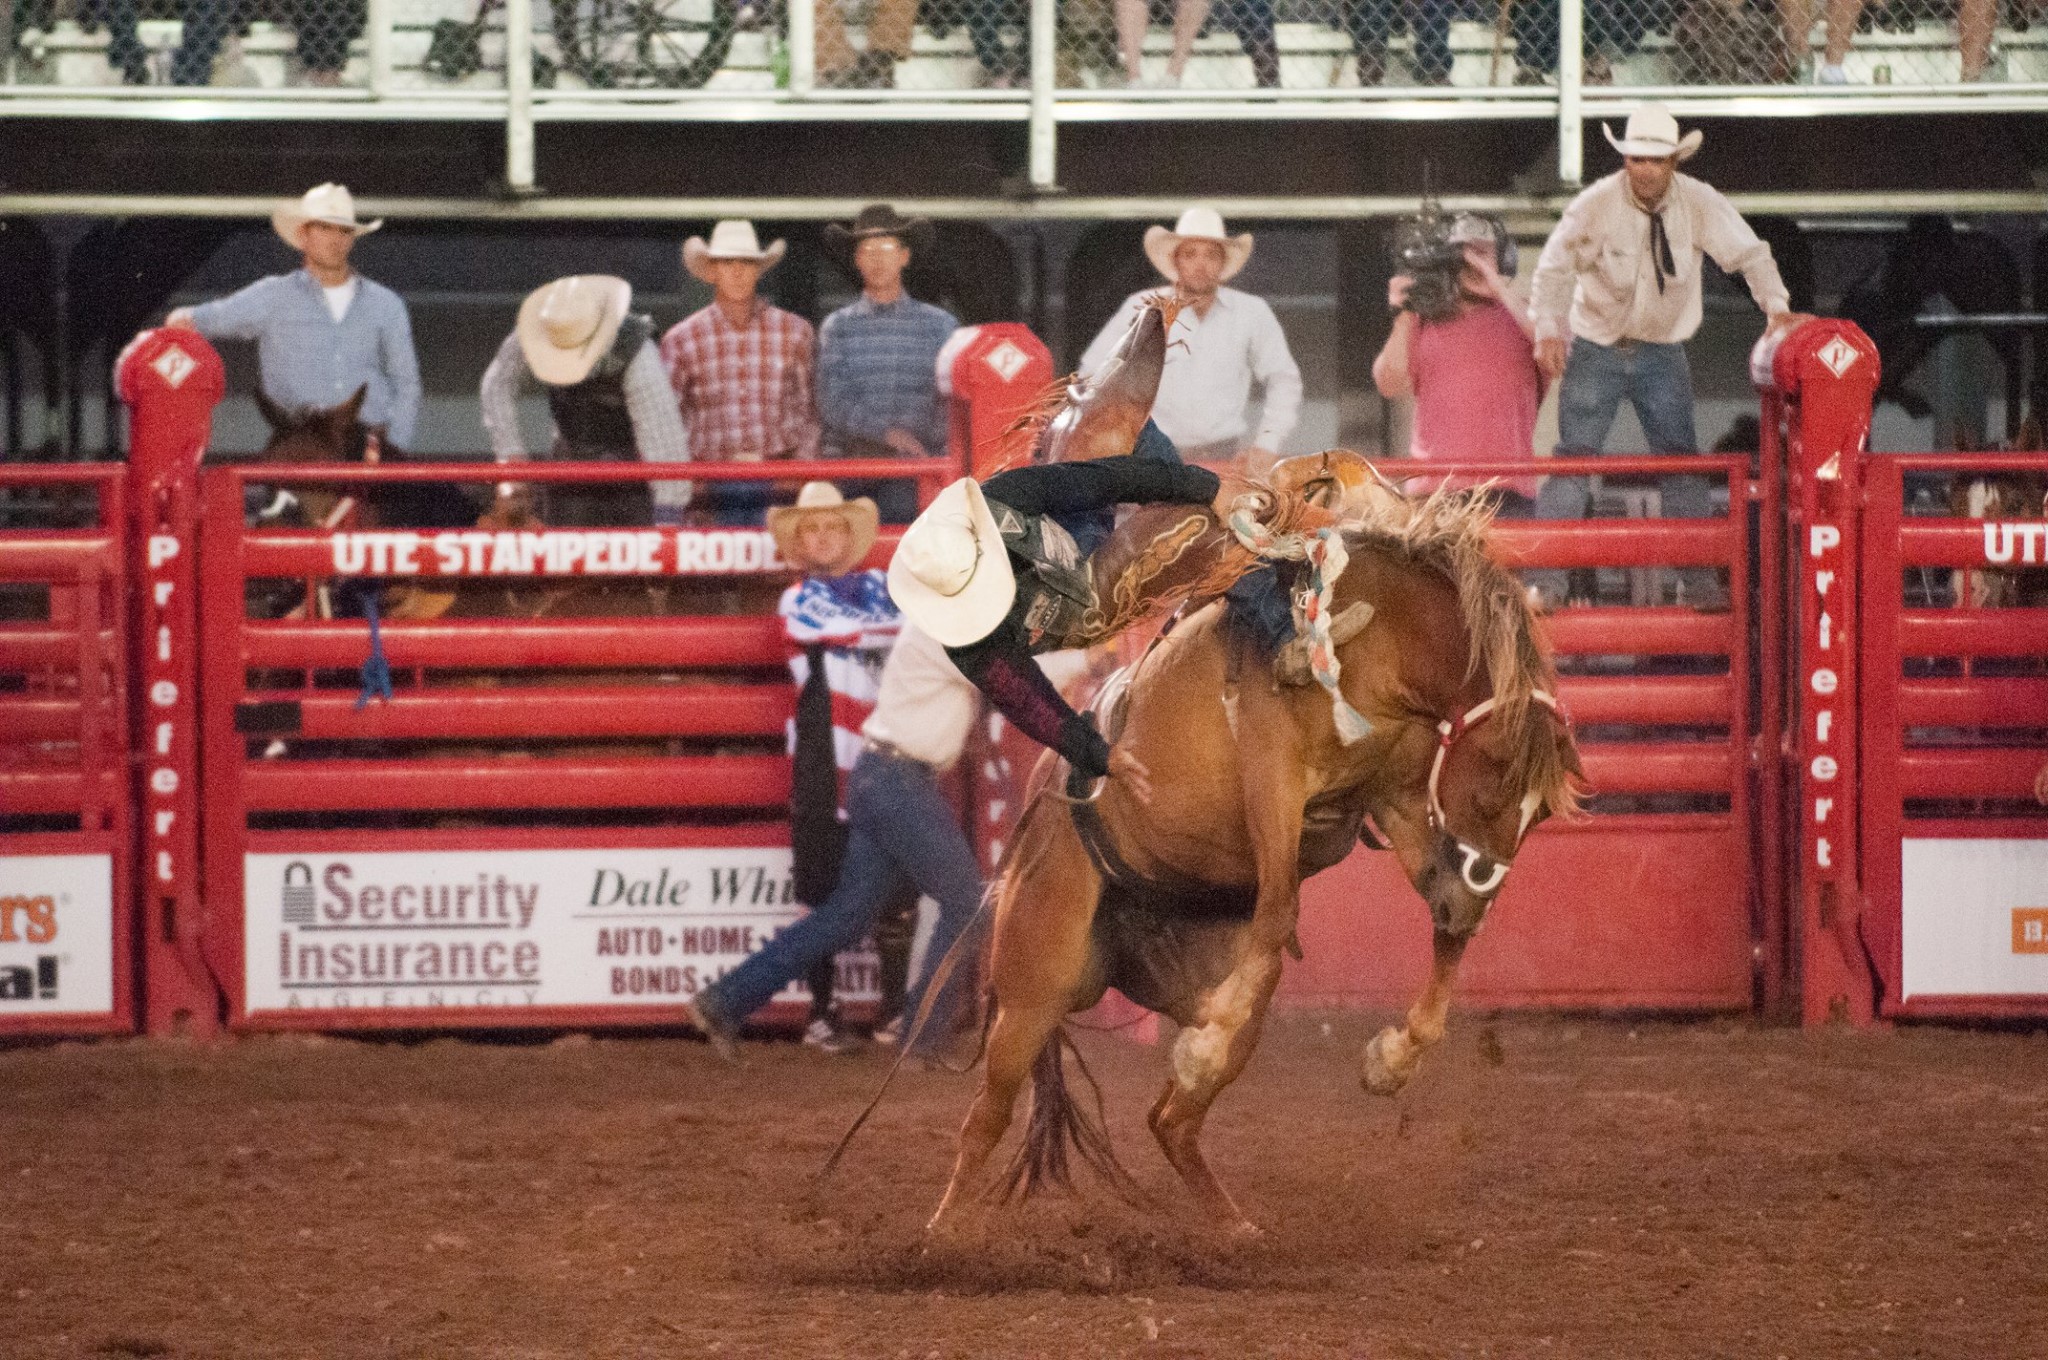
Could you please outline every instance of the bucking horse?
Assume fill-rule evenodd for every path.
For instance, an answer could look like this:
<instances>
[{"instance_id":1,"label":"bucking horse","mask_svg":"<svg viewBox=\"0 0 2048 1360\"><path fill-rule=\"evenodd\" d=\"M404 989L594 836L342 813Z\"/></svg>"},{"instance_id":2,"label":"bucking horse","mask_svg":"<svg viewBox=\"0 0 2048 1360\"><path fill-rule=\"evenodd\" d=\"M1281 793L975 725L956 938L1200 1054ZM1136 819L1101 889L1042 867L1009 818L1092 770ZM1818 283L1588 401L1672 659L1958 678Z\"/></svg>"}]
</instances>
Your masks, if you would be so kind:
<instances>
[{"instance_id":1,"label":"bucking horse","mask_svg":"<svg viewBox=\"0 0 2048 1360\"><path fill-rule=\"evenodd\" d=\"M995 885L987 977L993 1003L982 1081L959 1135L956 1165L931 1223L937 1229L976 1191L1028 1077L1034 1111L1013 1163L994 1189L1012 1193L1069 1181L1070 1149L1115 1183L1129 1185L1103 1131L1066 1089L1064 1019L1114 988L1179 1022L1166 1086L1149 1113L1150 1131L1205 1211L1234 1230L1256 1231L1202 1157L1199 1140L1207 1110L1250 1060L1288 951L1296 952L1301 881L1341 861L1362 838L1395 854L1434 921L1434 967L1403 1025L1380 1031L1362 1053L1361 1080L1369 1091L1391 1095L1412 1076L1425 1049L1441 1039L1457 969L1528 832L1545 817L1576 810L1581 764L1521 585L1487 553L1491 505L1479 492L1441 492L1421 502L1369 505L1377 491L1355 455L1331 453L1281 464L1274 483L1332 501L1347 512L1336 533L1348 558L1325 605L1335 616L1363 602L1370 622L1338 647L1330 685L1276 685L1269 660L1216 598L1184 610L1096 711L1108 738L1130 746L1151 770L1153 796L1142 803L1116 780L1080 787L1050 752L1035 769L1018 826ZM1066 403L1088 411L1045 426L1074 450L1119 439L1088 439L1087 428L1112 423L1135 434L1155 390L1165 328L1155 341L1127 341L1124 366ZM1210 519L1195 533L1186 507L1150 507L1129 517L1097 563L1134 559L1177 527L1194 545L1188 563L1231 551L1227 530ZM1353 720L1340 732L1339 697Z\"/></svg>"}]
</instances>

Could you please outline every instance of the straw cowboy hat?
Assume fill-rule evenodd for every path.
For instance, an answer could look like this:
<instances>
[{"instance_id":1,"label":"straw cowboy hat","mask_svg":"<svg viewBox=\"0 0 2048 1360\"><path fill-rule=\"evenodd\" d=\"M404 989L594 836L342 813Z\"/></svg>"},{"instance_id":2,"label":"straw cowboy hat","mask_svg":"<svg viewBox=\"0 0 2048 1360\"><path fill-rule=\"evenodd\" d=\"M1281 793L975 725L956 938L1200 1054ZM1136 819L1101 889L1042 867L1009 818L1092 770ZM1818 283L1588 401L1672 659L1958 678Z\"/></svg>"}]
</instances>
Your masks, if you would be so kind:
<instances>
[{"instance_id":1,"label":"straw cowboy hat","mask_svg":"<svg viewBox=\"0 0 2048 1360\"><path fill-rule=\"evenodd\" d=\"M886 236L898 238L915 253L926 251L934 240L934 229L928 218L903 218L891 205L877 204L863 208L849 228L833 222L824 228L824 240L832 249L849 253L863 240Z\"/></svg>"},{"instance_id":2,"label":"straw cowboy hat","mask_svg":"<svg viewBox=\"0 0 2048 1360\"><path fill-rule=\"evenodd\" d=\"M317 222L347 228L358 238L380 229L383 224L382 218L365 223L358 221L351 193L344 185L323 183L307 191L300 199L280 204L271 215L274 229L284 241L295 249L302 249L301 230L309 223Z\"/></svg>"},{"instance_id":3,"label":"straw cowboy hat","mask_svg":"<svg viewBox=\"0 0 2048 1360\"><path fill-rule=\"evenodd\" d=\"M551 386L569 386L584 380L613 344L630 304L632 289L625 280L610 276L567 276L532 292L521 304L515 328L520 347L535 378Z\"/></svg>"},{"instance_id":4,"label":"straw cowboy hat","mask_svg":"<svg viewBox=\"0 0 2048 1360\"><path fill-rule=\"evenodd\" d=\"M1156 269L1170 282L1178 283L1178 272L1174 257L1179 246L1186 240L1211 240L1222 244L1226 259L1219 279L1226 282L1242 269L1252 254L1254 239L1252 233L1242 233L1234 237L1227 234L1220 214L1210 207L1196 206L1184 210L1172 231L1154 224L1144 235L1144 250Z\"/></svg>"},{"instance_id":5,"label":"straw cowboy hat","mask_svg":"<svg viewBox=\"0 0 2048 1360\"><path fill-rule=\"evenodd\" d=\"M767 526L783 558L796 561L795 540L801 522L812 516L837 514L846 524L852 539L848 559L855 564L866 557L875 540L878 529L878 511L876 503L868 496L846 500L836 485L827 481L810 481L803 485L793 505L768 509L766 518Z\"/></svg>"},{"instance_id":6,"label":"straw cowboy hat","mask_svg":"<svg viewBox=\"0 0 2048 1360\"><path fill-rule=\"evenodd\" d=\"M1695 129L1681 137L1676 119L1663 104L1647 104L1638 109L1628 120L1623 137L1617 139L1609 126L1603 122L1602 131L1609 143L1624 156L1662 158L1675 156L1682 162L1695 154L1703 141L1703 131Z\"/></svg>"},{"instance_id":7,"label":"straw cowboy hat","mask_svg":"<svg viewBox=\"0 0 2048 1360\"><path fill-rule=\"evenodd\" d=\"M703 237L692 236L682 246L682 259L687 272L702 281L713 282L708 268L711 262L721 260L742 260L759 264L764 272L771 269L784 258L787 243L779 238L765 249L760 246L754 226L750 221L730 219L715 223L708 244Z\"/></svg>"},{"instance_id":8,"label":"straw cowboy hat","mask_svg":"<svg viewBox=\"0 0 2048 1360\"><path fill-rule=\"evenodd\" d=\"M888 569L889 592L905 617L943 646L964 646L988 637L1008 612L1016 597L1016 581L1001 533L977 482L965 477L943 490L903 535Z\"/></svg>"}]
</instances>

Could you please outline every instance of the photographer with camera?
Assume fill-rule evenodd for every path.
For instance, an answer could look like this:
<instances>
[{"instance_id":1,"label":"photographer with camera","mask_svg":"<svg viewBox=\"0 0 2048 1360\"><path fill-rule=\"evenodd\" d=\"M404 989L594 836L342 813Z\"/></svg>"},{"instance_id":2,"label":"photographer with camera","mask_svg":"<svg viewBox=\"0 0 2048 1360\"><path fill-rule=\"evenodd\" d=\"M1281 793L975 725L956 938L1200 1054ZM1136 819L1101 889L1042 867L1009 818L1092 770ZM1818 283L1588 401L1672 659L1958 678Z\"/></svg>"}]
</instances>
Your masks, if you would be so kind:
<instances>
[{"instance_id":1,"label":"photographer with camera","mask_svg":"<svg viewBox=\"0 0 2048 1360\"><path fill-rule=\"evenodd\" d=\"M1398 272L1389 282L1388 304L1399 312L1389 338L1372 365L1375 384L1383 397L1414 399L1409 456L1416 459L1475 460L1532 457L1534 428L1546 381L1535 359L1533 320L1509 281L1515 267L1516 249L1502 221L1466 214L1449 220L1431 211L1404 226L1397 239ZM1536 494L1535 477L1507 479L1500 487L1501 514L1527 516ZM1412 478L1406 489L1424 494L1444 484L1470 485L1478 478Z\"/></svg>"}]
</instances>

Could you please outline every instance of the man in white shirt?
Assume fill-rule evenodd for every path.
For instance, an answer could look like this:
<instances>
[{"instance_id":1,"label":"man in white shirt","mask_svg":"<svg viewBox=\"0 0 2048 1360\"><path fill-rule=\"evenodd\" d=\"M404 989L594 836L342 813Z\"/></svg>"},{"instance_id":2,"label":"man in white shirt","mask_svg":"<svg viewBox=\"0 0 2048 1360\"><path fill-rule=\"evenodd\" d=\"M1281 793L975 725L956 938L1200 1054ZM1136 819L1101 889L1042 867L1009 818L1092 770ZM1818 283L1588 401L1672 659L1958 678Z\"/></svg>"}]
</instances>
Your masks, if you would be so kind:
<instances>
[{"instance_id":1,"label":"man in white shirt","mask_svg":"<svg viewBox=\"0 0 2048 1360\"><path fill-rule=\"evenodd\" d=\"M977 912L985 889L976 856L940 781L958 760L980 708L980 694L930 636L906 622L883 668L875 705L862 727L864 748L844 782L848 833L838 886L827 899L690 1002L690 1016L726 1061L738 1062L735 1040L741 1023L817 961L854 945L869 931L881 907L911 885L937 902L940 916L927 949L927 973L906 998L904 1014L915 1016L935 970ZM971 994L972 960L958 966L932 1012L918 1051L943 1051Z\"/></svg>"},{"instance_id":2,"label":"man in white shirt","mask_svg":"<svg viewBox=\"0 0 2048 1360\"><path fill-rule=\"evenodd\" d=\"M1622 399L1634 406L1652 453L1698 453L1692 384L1684 344L1697 330L1702 316L1702 258L1710 255L1723 270L1743 275L1772 332L1800 319L1789 311L1788 294L1770 251L1722 194L1700 180L1677 173L1678 164L1696 153L1704 135L1696 129L1681 137L1675 118L1660 105L1646 105L1631 116L1622 139L1603 129L1625 166L1585 189L1572 201L1546 243L1533 279L1532 298L1537 362L1547 376L1560 379L1558 453L1562 457L1601 453ZM1674 518L1705 518L1711 513L1708 483L1703 476L1666 477L1662 511ZM1552 477L1538 494L1537 518L1582 518L1589 494L1584 479ZM1553 604L1562 596L1562 572L1527 573Z\"/></svg>"},{"instance_id":3,"label":"man in white shirt","mask_svg":"<svg viewBox=\"0 0 2048 1360\"><path fill-rule=\"evenodd\" d=\"M1155 224L1145 235L1146 255L1172 286L1182 309L1171 331L1165 364L1151 416L1188 461L1227 461L1245 453L1249 470L1262 473L1278 455L1298 420L1302 398L1301 375L1270 305L1258 297L1223 285L1244 267L1254 248L1250 232L1230 237L1218 212L1198 205L1184 211L1173 230ZM1151 291L1131 295L1111 318L1082 357L1079 374L1089 378L1110 358ZM1247 418L1255 383L1262 398L1259 424L1253 430Z\"/></svg>"}]
</instances>

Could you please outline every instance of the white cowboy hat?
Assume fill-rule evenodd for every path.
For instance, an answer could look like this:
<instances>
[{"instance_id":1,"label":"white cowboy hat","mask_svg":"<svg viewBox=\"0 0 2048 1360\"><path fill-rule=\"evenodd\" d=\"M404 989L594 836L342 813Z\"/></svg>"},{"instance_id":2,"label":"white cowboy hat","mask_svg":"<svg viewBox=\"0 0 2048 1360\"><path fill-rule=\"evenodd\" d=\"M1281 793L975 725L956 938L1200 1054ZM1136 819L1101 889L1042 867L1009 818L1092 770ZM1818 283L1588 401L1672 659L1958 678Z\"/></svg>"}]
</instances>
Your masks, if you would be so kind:
<instances>
[{"instance_id":1,"label":"white cowboy hat","mask_svg":"<svg viewBox=\"0 0 2048 1360\"><path fill-rule=\"evenodd\" d=\"M1645 104L1629 117L1623 137L1617 139L1609 126L1603 122L1602 131L1609 143L1624 156L1663 158L1675 156L1682 162L1696 153L1703 141L1703 132L1697 128L1681 137L1676 118L1661 104Z\"/></svg>"},{"instance_id":2,"label":"white cowboy hat","mask_svg":"<svg viewBox=\"0 0 2048 1360\"><path fill-rule=\"evenodd\" d=\"M682 245L682 260L687 271L700 280L711 282L707 263L717 260L744 260L760 264L763 270L772 269L784 256L787 242L778 239L765 249L761 248L755 229L750 221L728 219L715 223L708 244L703 237L692 236Z\"/></svg>"},{"instance_id":3,"label":"white cowboy hat","mask_svg":"<svg viewBox=\"0 0 2048 1360\"><path fill-rule=\"evenodd\" d=\"M1211 207L1196 206L1185 209L1172 230L1156 225L1149 227L1144 237L1145 252L1158 271L1170 282L1178 283L1178 272L1174 257L1179 245L1186 240L1211 240L1223 244L1226 259L1219 279L1226 282L1241 270L1252 254L1254 239L1251 233L1242 233L1234 237L1227 234L1220 214Z\"/></svg>"},{"instance_id":4,"label":"white cowboy hat","mask_svg":"<svg viewBox=\"0 0 2048 1360\"><path fill-rule=\"evenodd\" d=\"M806 517L823 514L838 514L847 525L852 538L848 560L856 564L865 558L876 537L878 529L878 509L874 500L863 496L847 501L836 485L827 481L810 481L803 484L793 505L770 508L765 523L784 559L794 562L797 555L793 547L798 528Z\"/></svg>"},{"instance_id":5,"label":"white cowboy hat","mask_svg":"<svg viewBox=\"0 0 2048 1360\"><path fill-rule=\"evenodd\" d=\"M888 567L889 592L905 617L943 646L964 646L988 637L1008 612L1016 597L1016 580L999 529L977 482L964 477L941 492L904 534Z\"/></svg>"},{"instance_id":6,"label":"white cowboy hat","mask_svg":"<svg viewBox=\"0 0 2048 1360\"><path fill-rule=\"evenodd\" d=\"M382 218L365 223L358 221L351 193L344 185L323 183L307 191L299 200L282 203L273 211L272 222L277 234L294 249L302 249L301 230L307 223L316 222L348 228L358 237L374 232L383 226Z\"/></svg>"},{"instance_id":7,"label":"white cowboy hat","mask_svg":"<svg viewBox=\"0 0 2048 1360\"><path fill-rule=\"evenodd\" d=\"M569 386L582 381L612 346L629 307L632 291L627 281L609 275L567 276L533 291L520 305L515 331L530 370L539 381L550 386Z\"/></svg>"}]
</instances>

